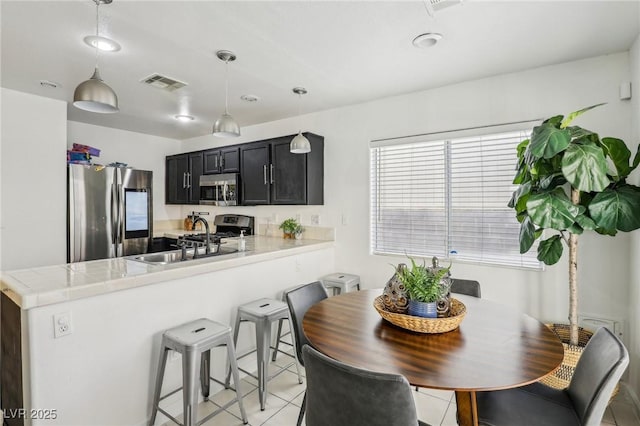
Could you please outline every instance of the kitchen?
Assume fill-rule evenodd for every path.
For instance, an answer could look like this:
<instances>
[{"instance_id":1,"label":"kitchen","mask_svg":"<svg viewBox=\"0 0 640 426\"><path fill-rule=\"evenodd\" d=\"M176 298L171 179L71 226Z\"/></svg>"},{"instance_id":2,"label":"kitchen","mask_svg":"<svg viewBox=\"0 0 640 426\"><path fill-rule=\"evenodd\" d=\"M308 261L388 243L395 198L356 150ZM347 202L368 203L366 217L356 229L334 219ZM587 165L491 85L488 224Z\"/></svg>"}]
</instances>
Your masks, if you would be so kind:
<instances>
[{"instance_id":1,"label":"kitchen","mask_svg":"<svg viewBox=\"0 0 640 426\"><path fill-rule=\"evenodd\" d=\"M100 164L122 161L142 170L153 170L153 213L156 230L176 228L192 210L210 212L209 218L231 212L255 217L258 225L274 228L285 218L298 216L305 227L335 228L334 257L304 260L297 273L295 259L282 259L265 275L288 271L278 287L274 281L264 288L273 296L285 286L314 279L325 273L314 266L321 262L330 270L358 273L365 288L381 287L394 270L388 264L402 259L369 254L369 144L372 140L533 119L563 113L600 102L609 104L584 119L585 125L630 141L638 141L638 96L620 101L619 86L625 80L640 88L640 76L637 9L628 45L575 55L567 47L566 56L543 63L506 64L459 80L436 72L440 81L427 87L387 93L371 99L355 94L344 103L326 108L314 85L294 78L279 83L277 103L268 100L276 95L257 93L266 99L262 117L254 111L260 104L243 103L238 96L257 90L247 83L244 87L238 82L250 65L271 64L267 56L283 51L275 44L276 34L259 33L257 20L274 19L283 11L266 3L261 13L230 5L229 22L220 24L230 35L235 24L247 30L242 43L229 36L206 37L198 41L186 36L196 47L185 44L184 50L196 49L209 55L197 65L202 93L193 99L213 107L192 123L176 123L172 116L181 112L177 95L153 90L153 103L162 106L165 118L136 120L136 114L126 115L129 121L139 121L139 129L111 126L113 118L101 116L98 123L68 106L74 87L89 77L93 63L92 51L82 43L82 37L92 31L93 3L79 4L71 12L73 32L63 43L75 46L72 54L54 75L42 75L50 66L31 67L27 55L10 42L25 31L6 33L19 24L4 21L20 13L19 2L3 2L2 93L2 208L1 247L2 271L66 263L65 163L55 160L75 142L101 148ZM324 204L315 206L239 206L235 208L164 204L165 156L296 134L300 129L324 136ZM637 391L640 378L638 325L640 294L637 284L640 237L635 233L610 239L589 235L582 240L581 267L587 290L581 293L584 312L625 319L628 348L634 356L628 380ZM455 265L457 274L481 281L486 297L518 308L540 319L563 320L566 316L566 272L562 262L541 272L461 263ZM115 84L117 73L128 68L127 61L142 50L134 41L150 41L152 23L145 23L143 11L137 9L130 19L141 22L132 39L121 39L115 31L110 35L123 44L123 52L100 55L101 75L119 95L123 115L126 111L127 88ZM230 112L242 125L242 136L230 140L211 136L211 125L222 112L224 97L224 67L215 56L215 50L232 47L239 58L229 65ZM474 1L436 13L436 25L446 25L445 42L460 18L474 30ZM416 16L403 35L402 55L438 54L417 50L409 42L430 23L420 1L407 14ZM158 71L180 79L190 56L177 63L157 53L158 61L149 72L135 71L136 79ZM396 18L393 5L373 14L374 4L348 3L342 11L331 10L334 16L371 12L371 22L381 22L386 12ZM344 51L363 56L383 56L363 34L351 41L343 40ZM319 81L354 65L346 54L330 69L315 67ZM65 92L53 95L37 83L41 79L60 79ZM256 37L266 37L268 48L255 59L247 50ZM376 63L389 78L406 65L388 57L385 64ZM290 20L297 23L296 32L306 26L303 7L297 4ZM301 53L277 59L285 66L299 67L298 59L308 47L297 46ZM34 74L30 80L21 83L4 70L17 68ZM126 6L116 0L100 9L107 16ZM241 277L248 280L260 279L266 274L256 266ZM46 13L33 13L32 27L46 27ZM292 86L305 85L310 92L300 99L291 92ZM598 23L576 47L597 36ZM346 90L346 80L334 82L334 91ZM469 62L478 62L478 56L460 61L459 71ZM56 63L51 52L42 54L42 61ZM159 295L158 309L170 309ZM23 39L25 49L38 41ZM530 38L516 31L522 44ZM144 303L142 298L132 298L129 304ZM572 17L570 4L561 11ZM605 290L597 283L613 281ZM228 272L224 279L241 280ZM534 5L526 12L537 17ZM330 44L319 55L328 56ZM190 34L184 23L178 29ZM189 297L198 298L195 287ZM171 16L165 9L157 14ZM491 53L480 46L478 52ZM407 62L418 67L423 62ZM240 298L227 303L240 304ZM32 3L31 9L44 5ZM506 55L518 58L514 51Z\"/></svg>"}]
</instances>

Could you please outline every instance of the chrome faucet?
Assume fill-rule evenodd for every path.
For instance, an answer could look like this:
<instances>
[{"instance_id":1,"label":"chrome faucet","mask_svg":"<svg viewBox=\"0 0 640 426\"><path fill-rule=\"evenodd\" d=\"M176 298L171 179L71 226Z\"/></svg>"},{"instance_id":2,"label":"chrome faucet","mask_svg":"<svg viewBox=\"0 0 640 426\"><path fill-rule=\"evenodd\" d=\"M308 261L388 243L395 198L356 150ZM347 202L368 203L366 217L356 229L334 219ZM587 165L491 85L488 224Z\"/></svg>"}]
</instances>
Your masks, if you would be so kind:
<instances>
[{"instance_id":1,"label":"chrome faucet","mask_svg":"<svg viewBox=\"0 0 640 426\"><path fill-rule=\"evenodd\" d=\"M200 221L204 223L206 236L205 239L205 252L207 255L211 253L210 244L210 230L208 222L203 218L199 216L198 216L193 220L192 229L193 230L195 230L196 226L196 224ZM196 258L198 254L198 246L194 247L194 258Z\"/></svg>"}]
</instances>

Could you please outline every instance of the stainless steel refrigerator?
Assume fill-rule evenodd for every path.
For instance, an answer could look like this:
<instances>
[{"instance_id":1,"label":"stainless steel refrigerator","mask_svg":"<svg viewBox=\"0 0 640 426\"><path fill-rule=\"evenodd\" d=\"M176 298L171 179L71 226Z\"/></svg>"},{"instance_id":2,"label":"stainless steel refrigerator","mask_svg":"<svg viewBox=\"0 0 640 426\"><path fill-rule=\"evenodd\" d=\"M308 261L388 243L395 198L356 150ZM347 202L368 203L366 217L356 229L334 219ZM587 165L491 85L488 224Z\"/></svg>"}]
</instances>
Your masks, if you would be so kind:
<instances>
[{"instance_id":1,"label":"stainless steel refrigerator","mask_svg":"<svg viewBox=\"0 0 640 426\"><path fill-rule=\"evenodd\" d=\"M68 165L68 227L67 262L75 262L117 257L149 252L153 233L152 198L152 172L127 168L74 165Z\"/></svg>"}]
</instances>

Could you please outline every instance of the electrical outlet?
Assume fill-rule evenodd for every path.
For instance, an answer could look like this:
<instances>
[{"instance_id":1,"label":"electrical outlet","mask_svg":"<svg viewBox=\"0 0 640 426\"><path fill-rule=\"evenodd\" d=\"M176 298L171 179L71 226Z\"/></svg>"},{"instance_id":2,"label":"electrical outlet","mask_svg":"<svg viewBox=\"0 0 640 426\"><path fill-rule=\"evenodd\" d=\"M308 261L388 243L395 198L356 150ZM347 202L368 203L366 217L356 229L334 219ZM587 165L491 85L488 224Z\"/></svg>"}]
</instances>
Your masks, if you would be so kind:
<instances>
[{"instance_id":1,"label":"electrical outlet","mask_svg":"<svg viewBox=\"0 0 640 426\"><path fill-rule=\"evenodd\" d=\"M311 221L312 225L319 225L320 223L320 215L318 214L315 214L311 215Z\"/></svg>"},{"instance_id":2,"label":"electrical outlet","mask_svg":"<svg viewBox=\"0 0 640 426\"><path fill-rule=\"evenodd\" d=\"M73 332L72 319L71 312L64 312L53 315L54 329L54 337L57 338L65 336L70 334Z\"/></svg>"},{"instance_id":3,"label":"electrical outlet","mask_svg":"<svg viewBox=\"0 0 640 426\"><path fill-rule=\"evenodd\" d=\"M343 226L349 225L348 224L348 220L347 215L343 213L341 216L341 221Z\"/></svg>"}]
</instances>

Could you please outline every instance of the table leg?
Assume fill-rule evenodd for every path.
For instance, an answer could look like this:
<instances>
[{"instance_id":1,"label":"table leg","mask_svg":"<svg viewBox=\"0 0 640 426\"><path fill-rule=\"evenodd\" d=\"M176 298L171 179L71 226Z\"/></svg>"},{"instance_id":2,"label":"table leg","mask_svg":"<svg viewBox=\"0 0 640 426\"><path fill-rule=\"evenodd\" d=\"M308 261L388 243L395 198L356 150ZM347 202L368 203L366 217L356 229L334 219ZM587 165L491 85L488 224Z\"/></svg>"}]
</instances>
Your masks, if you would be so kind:
<instances>
[{"instance_id":1,"label":"table leg","mask_svg":"<svg viewBox=\"0 0 640 426\"><path fill-rule=\"evenodd\" d=\"M461 391L456 391L457 419L459 426L478 426L478 418L476 400L476 393L473 391L469 392Z\"/></svg>"}]
</instances>

